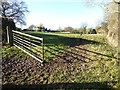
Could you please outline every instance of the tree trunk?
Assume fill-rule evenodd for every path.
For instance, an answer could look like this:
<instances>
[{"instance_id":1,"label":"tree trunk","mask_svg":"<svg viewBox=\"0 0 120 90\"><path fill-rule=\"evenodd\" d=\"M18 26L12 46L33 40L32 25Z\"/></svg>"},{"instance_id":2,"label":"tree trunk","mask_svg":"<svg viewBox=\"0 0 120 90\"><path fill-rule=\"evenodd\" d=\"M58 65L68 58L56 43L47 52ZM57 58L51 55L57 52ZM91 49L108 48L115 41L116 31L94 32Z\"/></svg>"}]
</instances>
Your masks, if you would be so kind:
<instances>
[{"instance_id":1,"label":"tree trunk","mask_svg":"<svg viewBox=\"0 0 120 90\"><path fill-rule=\"evenodd\" d=\"M108 43L114 46L114 47L118 47L118 43L119 39L118 41L119 37L118 39L119 25L120 23L118 19L120 18L120 13L118 13L120 6L119 4L114 4L114 7L118 7L111 13L111 15L108 22L108 31L109 29L107 37L108 41Z\"/></svg>"},{"instance_id":2,"label":"tree trunk","mask_svg":"<svg viewBox=\"0 0 120 90\"><path fill-rule=\"evenodd\" d=\"M2 41L4 42L8 42L10 45L11 47L13 44L13 39L12 30L15 30L16 28L14 21L12 19L5 17L6 18L2 18Z\"/></svg>"},{"instance_id":3,"label":"tree trunk","mask_svg":"<svg viewBox=\"0 0 120 90\"><path fill-rule=\"evenodd\" d=\"M6 18L2 18L2 40L3 42L7 42L7 32L6 27L8 23L7 19Z\"/></svg>"}]
</instances>

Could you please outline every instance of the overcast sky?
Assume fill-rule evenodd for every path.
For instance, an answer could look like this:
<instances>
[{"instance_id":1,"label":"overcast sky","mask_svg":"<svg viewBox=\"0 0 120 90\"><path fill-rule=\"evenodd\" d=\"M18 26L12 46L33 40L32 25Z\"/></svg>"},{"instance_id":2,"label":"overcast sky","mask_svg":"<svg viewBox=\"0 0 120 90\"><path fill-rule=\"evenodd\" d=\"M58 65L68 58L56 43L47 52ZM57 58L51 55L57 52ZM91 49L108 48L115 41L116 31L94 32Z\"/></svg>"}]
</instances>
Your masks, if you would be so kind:
<instances>
[{"instance_id":1,"label":"overcast sky","mask_svg":"<svg viewBox=\"0 0 120 90\"><path fill-rule=\"evenodd\" d=\"M99 5L100 2L96 2L96 5L92 5L91 7L92 2L96 0L87 0L87 1L91 3L82 2L86 0L42 0L25 0L26 3L30 12L26 15L26 21L27 25L26 26L22 26L22 28L26 28L30 26L31 24L38 25L41 23L42 24L49 29L58 29L59 27L63 28L69 26L71 26L75 28L79 28L83 23L86 23L89 27L93 27L94 28L99 22L103 20L104 15L104 11L103 10Z\"/></svg>"}]
</instances>

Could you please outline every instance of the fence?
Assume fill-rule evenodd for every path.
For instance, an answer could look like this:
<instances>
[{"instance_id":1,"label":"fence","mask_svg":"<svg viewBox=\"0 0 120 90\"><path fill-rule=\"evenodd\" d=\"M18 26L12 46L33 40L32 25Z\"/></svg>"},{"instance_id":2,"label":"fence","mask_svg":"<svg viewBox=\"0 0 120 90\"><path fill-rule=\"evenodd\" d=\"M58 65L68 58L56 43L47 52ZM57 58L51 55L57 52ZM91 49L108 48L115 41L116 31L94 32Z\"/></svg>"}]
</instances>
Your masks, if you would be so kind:
<instances>
[{"instance_id":1,"label":"fence","mask_svg":"<svg viewBox=\"0 0 120 90\"><path fill-rule=\"evenodd\" d=\"M13 38L13 45L14 45L23 51L37 60L41 62L43 62L44 58L44 43L43 38L41 38L30 35L20 32L12 30Z\"/></svg>"}]
</instances>

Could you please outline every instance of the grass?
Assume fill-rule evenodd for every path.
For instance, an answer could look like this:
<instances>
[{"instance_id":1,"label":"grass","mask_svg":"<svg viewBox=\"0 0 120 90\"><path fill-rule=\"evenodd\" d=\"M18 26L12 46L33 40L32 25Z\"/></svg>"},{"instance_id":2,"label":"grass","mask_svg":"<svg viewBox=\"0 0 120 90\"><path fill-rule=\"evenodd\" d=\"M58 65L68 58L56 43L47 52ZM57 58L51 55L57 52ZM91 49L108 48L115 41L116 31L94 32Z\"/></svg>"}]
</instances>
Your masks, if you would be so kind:
<instances>
[{"instance_id":1,"label":"grass","mask_svg":"<svg viewBox=\"0 0 120 90\"><path fill-rule=\"evenodd\" d=\"M48 61L52 58L56 56L55 55L56 55L59 53L59 49L63 49L63 51L66 47L77 46L75 45L79 44L79 38L72 37L68 37L72 35L68 35L63 33L64 34L56 33L43 33L39 32L41 33L37 32L38 33L34 32L24 32L38 37L44 38L44 44L45 48L44 46L45 52L45 58L43 58L47 61ZM73 35L75 36L74 33ZM54 55L52 54L56 54Z\"/></svg>"},{"instance_id":2,"label":"grass","mask_svg":"<svg viewBox=\"0 0 120 90\"><path fill-rule=\"evenodd\" d=\"M2 58L11 58L13 56L23 56L25 54L23 52L16 47L14 46L10 47L7 43L6 45L2 47Z\"/></svg>"},{"instance_id":3,"label":"grass","mask_svg":"<svg viewBox=\"0 0 120 90\"><path fill-rule=\"evenodd\" d=\"M55 56L60 54L60 52L64 52L64 50L70 51L71 56L75 56L76 55L71 53L73 52L75 53L77 52L85 54L84 56L88 57L84 59L88 63L83 63L81 67L80 68L79 63L77 63L74 65L72 66L75 67L70 69L72 70L73 68L74 72L67 70L67 67L65 66L56 68L52 73L50 77L53 78L55 83L58 82L72 82L83 83L88 82L86 83L93 82L110 82L109 84L115 89L119 88L119 82L118 84L119 74L119 60L117 59L118 55L118 49L111 46L107 44L107 41L104 35L100 34L101 35L88 35L88 34L80 36L79 34L75 34L57 33L52 33L34 32L30 31L28 32L24 32L35 36L44 38L45 52L45 60L49 61L54 58L57 58L57 56ZM4 46L2 51L3 57L11 57L14 55L23 55L23 53L15 47L9 47ZM94 61L92 61L88 60L87 58L89 58ZM76 72L79 70L80 70L80 72ZM69 79L66 78L69 77ZM84 47L86 48L81 48ZM70 72L70 77L69 75ZM83 39L80 39L81 38Z\"/></svg>"},{"instance_id":4,"label":"grass","mask_svg":"<svg viewBox=\"0 0 120 90\"><path fill-rule=\"evenodd\" d=\"M45 54L45 56L49 56L44 58L46 59L44 60L48 60L51 58L49 57L54 57L54 55L50 54L51 50L52 52L57 54L56 51L53 50L58 50L59 53L59 48L64 49L70 47L72 47L81 45L85 45L90 49L88 50L92 50L106 55L117 58L118 57L118 53L117 48L111 47L111 46L107 44L107 40L105 39L105 35L99 34L101 35L88 34L80 36L80 34L76 34L64 33L49 33L35 32L29 31L31 32L24 32L35 36L44 38ZM79 39L82 38L82 40ZM53 49L50 49L51 48Z\"/></svg>"}]
</instances>

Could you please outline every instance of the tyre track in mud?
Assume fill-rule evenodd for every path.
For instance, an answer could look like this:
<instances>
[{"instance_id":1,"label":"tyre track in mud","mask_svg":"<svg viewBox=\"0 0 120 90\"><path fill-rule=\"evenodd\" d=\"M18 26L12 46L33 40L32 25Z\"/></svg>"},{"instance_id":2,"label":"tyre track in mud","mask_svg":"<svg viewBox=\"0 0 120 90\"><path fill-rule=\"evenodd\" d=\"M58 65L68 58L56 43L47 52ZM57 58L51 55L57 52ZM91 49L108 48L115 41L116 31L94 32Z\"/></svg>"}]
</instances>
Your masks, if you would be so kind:
<instances>
[{"instance_id":1,"label":"tyre track in mud","mask_svg":"<svg viewBox=\"0 0 120 90\"><path fill-rule=\"evenodd\" d=\"M83 57L81 57L81 53L79 58L79 56L75 56L75 54L66 52L60 55L62 57L57 57L53 59L49 62L43 63L41 66L41 63L39 61L35 60L32 58L26 55L22 56L13 56L10 58L3 58L2 65L2 69L3 85L6 84L10 83L15 84L48 84L52 83L69 82L78 82L80 81L75 78L80 77L82 71L87 70L88 64L87 62L84 62L85 58ZM73 51L74 47L72 50L72 52L76 52L77 51ZM82 48L84 48L83 46Z\"/></svg>"}]
</instances>

